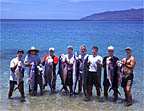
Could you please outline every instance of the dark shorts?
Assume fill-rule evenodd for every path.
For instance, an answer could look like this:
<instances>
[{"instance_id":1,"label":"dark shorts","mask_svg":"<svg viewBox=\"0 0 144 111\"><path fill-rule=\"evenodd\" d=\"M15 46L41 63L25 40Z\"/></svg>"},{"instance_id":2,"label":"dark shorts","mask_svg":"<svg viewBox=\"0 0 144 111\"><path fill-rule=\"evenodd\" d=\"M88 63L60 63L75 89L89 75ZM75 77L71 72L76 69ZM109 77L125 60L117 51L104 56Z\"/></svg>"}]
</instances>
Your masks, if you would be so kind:
<instances>
[{"instance_id":1,"label":"dark shorts","mask_svg":"<svg viewBox=\"0 0 144 111\"><path fill-rule=\"evenodd\" d=\"M91 88L94 84L97 88L97 86L100 87L100 85L98 81L98 77L97 72L88 72L88 86L91 86Z\"/></svg>"},{"instance_id":2,"label":"dark shorts","mask_svg":"<svg viewBox=\"0 0 144 111\"><path fill-rule=\"evenodd\" d=\"M134 75L133 74L133 73L129 74L124 74L122 78L122 82L121 85L124 89L126 86L132 86L133 82Z\"/></svg>"},{"instance_id":3,"label":"dark shorts","mask_svg":"<svg viewBox=\"0 0 144 111\"><path fill-rule=\"evenodd\" d=\"M11 85L17 85L17 81L14 81L10 80L9 83ZM24 81L21 81L21 83L24 83Z\"/></svg>"},{"instance_id":4,"label":"dark shorts","mask_svg":"<svg viewBox=\"0 0 144 111\"><path fill-rule=\"evenodd\" d=\"M73 84L73 80L72 73L73 71L72 70L68 70L67 74L66 83L67 86L72 86Z\"/></svg>"}]
</instances>

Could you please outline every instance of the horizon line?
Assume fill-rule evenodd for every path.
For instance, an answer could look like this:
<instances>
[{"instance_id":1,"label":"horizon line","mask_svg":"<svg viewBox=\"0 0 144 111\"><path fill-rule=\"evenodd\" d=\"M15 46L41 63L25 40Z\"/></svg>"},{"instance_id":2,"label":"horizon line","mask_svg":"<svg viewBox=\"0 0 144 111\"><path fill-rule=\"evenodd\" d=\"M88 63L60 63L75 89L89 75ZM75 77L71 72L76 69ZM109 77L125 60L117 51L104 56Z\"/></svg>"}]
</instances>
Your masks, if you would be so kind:
<instances>
[{"instance_id":1,"label":"horizon line","mask_svg":"<svg viewBox=\"0 0 144 111\"><path fill-rule=\"evenodd\" d=\"M25 19L19 18L21 19L15 19L11 18L9 19L0 19L0 21L9 21L7 20L16 21L144 21L144 20L90 20L76 19L36 19L38 18L30 19Z\"/></svg>"}]
</instances>

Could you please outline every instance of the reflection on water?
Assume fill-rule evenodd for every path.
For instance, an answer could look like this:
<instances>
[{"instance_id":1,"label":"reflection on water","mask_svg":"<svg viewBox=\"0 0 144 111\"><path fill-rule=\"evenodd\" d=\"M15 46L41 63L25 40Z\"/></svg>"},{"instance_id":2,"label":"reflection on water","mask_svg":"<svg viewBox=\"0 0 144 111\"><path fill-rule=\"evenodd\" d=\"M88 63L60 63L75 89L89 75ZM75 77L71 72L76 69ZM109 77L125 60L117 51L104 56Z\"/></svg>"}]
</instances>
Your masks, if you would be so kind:
<instances>
[{"instance_id":1,"label":"reflection on water","mask_svg":"<svg viewBox=\"0 0 144 111\"><path fill-rule=\"evenodd\" d=\"M78 95L76 96L72 96L66 95L63 93L59 91L61 87L60 82L58 77L57 90L58 91L54 94L50 94L50 89L46 87L45 91L44 89L44 93L41 97L38 92L38 95L36 96L30 96L28 93L28 88L26 82L25 85L25 93L26 99L25 97L25 102L21 102L20 95L20 94L18 91L18 90L13 93L13 99L9 100L7 98L7 94L9 86L5 84L2 84L0 88L5 90L1 90L1 94L0 101L1 102L0 106L0 110L7 111L120 111L124 110L131 111L131 110L138 111L142 111L143 105L142 97L144 95L142 90L139 85L142 84L141 81L143 79L139 79L137 83L134 83L132 91L133 95L133 105L130 107L125 107L124 102L124 94L122 90L122 88L120 88L121 95L116 103L115 104L112 100L113 98L112 96L113 92L111 91L107 100L103 97L103 90L101 96L102 97L98 98L96 96L96 92L94 87L93 90L93 96L91 101L89 102L87 102L83 101L84 97L83 94Z\"/></svg>"}]
</instances>

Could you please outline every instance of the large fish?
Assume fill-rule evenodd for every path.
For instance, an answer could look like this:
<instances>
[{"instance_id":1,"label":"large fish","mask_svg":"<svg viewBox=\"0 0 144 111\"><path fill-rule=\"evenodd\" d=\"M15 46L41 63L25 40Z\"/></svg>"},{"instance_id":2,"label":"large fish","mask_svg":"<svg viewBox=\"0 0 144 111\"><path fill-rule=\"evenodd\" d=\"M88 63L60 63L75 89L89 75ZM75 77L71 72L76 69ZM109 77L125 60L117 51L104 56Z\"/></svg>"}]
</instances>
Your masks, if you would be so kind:
<instances>
[{"instance_id":1,"label":"large fish","mask_svg":"<svg viewBox=\"0 0 144 111\"><path fill-rule=\"evenodd\" d=\"M59 60L59 69L58 73L60 76L62 82L63 88L61 90L66 86L66 81L68 69L68 66L65 61L66 58L64 54L61 54Z\"/></svg>"},{"instance_id":2,"label":"large fish","mask_svg":"<svg viewBox=\"0 0 144 111\"><path fill-rule=\"evenodd\" d=\"M114 75L114 69L113 65L111 61L111 57L108 57L106 60L106 68L107 74L107 78L109 81L111 88L112 86Z\"/></svg>"},{"instance_id":3,"label":"large fish","mask_svg":"<svg viewBox=\"0 0 144 111\"><path fill-rule=\"evenodd\" d=\"M79 55L78 52L76 52L74 57L73 68L73 90L74 94L76 94L75 90L76 90L77 83L79 74L79 61L76 60Z\"/></svg>"},{"instance_id":4,"label":"large fish","mask_svg":"<svg viewBox=\"0 0 144 111\"><path fill-rule=\"evenodd\" d=\"M123 72L123 68L121 62L122 61L117 61L118 70L117 74L118 72L118 85L119 87L122 81Z\"/></svg>"},{"instance_id":5,"label":"large fish","mask_svg":"<svg viewBox=\"0 0 144 111\"><path fill-rule=\"evenodd\" d=\"M97 64L97 71L98 79L98 83L101 89L101 73L102 65L101 64Z\"/></svg>"},{"instance_id":6,"label":"large fish","mask_svg":"<svg viewBox=\"0 0 144 111\"><path fill-rule=\"evenodd\" d=\"M53 60L51 56L48 56L45 63L45 69L44 73L46 85L48 83L49 86L52 92L52 87L53 73Z\"/></svg>"},{"instance_id":7,"label":"large fish","mask_svg":"<svg viewBox=\"0 0 144 111\"><path fill-rule=\"evenodd\" d=\"M39 84L40 90L41 95L42 93L43 80L42 75L43 77L43 71L42 67L38 66L37 65L38 76L37 80L37 84Z\"/></svg>"},{"instance_id":8,"label":"large fish","mask_svg":"<svg viewBox=\"0 0 144 111\"><path fill-rule=\"evenodd\" d=\"M29 78L30 78L28 82L29 82L30 89L32 92L33 93L34 93L35 81L35 70L36 72L35 68L36 70L36 66L33 62L32 65L30 69L30 73Z\"/></svg>"},{"instance_id":9,"label":"large fish","mask_svg":"<svg viewBox=\"0 0 144 111\"><path fill-rule=\"evenodd\" d=\"M83 61L82 66L82 70L83 68L82 75L82 81L83 91L86 98L90 97L88 96L87 87L88 87L87 83L88 79L87 81L88 75L88 57Z\"/></svg>"},{"instance_id":10,"label":"large fish","mask_svg":"<svg viewBox=\"0 0 144 111\"><path fill-rule=\"evenodd\" d=\"M16 78L18 86L13 90L15 91L17 89L19 89L20 84L24 76L24 68L22 66L21 60L19 63L18 61L18 65L15 72L16 74Z\"/></svg>"},{"instance_id":11,"label":"large fish","mask_svg":"<svg viewBox=\"0 0 144 111\"><path fill-rule=\"evenodd\" d=\"M114 65L113 63L112 65L111 57L108 57L106 60L106 68L107 74L107 78L109 81L111 88L110 87L109 92L113 89L114 75L115 77L114 72L115 74L114 70L115 72ZM118 87L118 84L121 84L119 83L121 80L121 73L118 73L117 71L118 76L117 77L117 83L116 81ZM120 95L121 95L119 91L118 92L118 88L116 92Z\"/></svg>"}]
</instances>

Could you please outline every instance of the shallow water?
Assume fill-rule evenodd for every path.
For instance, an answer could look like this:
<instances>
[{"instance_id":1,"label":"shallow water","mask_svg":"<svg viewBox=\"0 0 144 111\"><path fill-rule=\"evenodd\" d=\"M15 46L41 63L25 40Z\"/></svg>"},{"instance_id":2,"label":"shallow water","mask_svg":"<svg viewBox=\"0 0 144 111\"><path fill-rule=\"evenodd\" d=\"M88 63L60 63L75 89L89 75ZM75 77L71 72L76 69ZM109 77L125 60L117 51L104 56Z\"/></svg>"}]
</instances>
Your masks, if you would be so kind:
<instances>
[{"instance_id":1,"label":"shallow water","mask_svg":"<svg viewBox=\"0 0 144 111\"><path fill-rule=\"evenodd\" d=\"M1 71L0 80L0 111L62 111L132 111L142 111L144 107L144 101L143 103L144 95L144 83L143 79L144 75L143 64L144 59L143 58L143 26L142 22L138 21L126 21L128 22L120 21L112 21L114 22L106 21L2 21L1 24L1 37L0 66L0 73ZM58 75L57 82L57 93L50 95L50 91L48 87L47 87L42 96L32 96L28 95L28 86L26 82L27 75L25 71L25 91L26 101L21 103L20 99L20 95L17 89L13 94L13 100L7 100L7 95L9 88L9 65L10 59L16 56L16 50L19 48L24 49L24 51L28 50L31 45L35 45L40 51L41 60L45 54L47 54L49 47L55 47L56 51L56 57L62 53L66 53L66 49L67 45L73 45L74 51L79 50L80 44L86 44L88 49L87 53L91 54L91 47L96 44L99 48L99 54L103 57L107 55L107 46L112 45L115 47L115 55L122 59L125 55L124 48L130 45L133 49L133 54L137 61L137 63L134 72L134 81L132 89L133 99L133 105L130 107L125 107L123 99L124 99L124 94L122 88L120 87L121 96L119 96L118 102L114 103L112 102L113 96L112 98L113 91L110 92L108 100L105 100L103 96L103 88L100 100L96 96L95 88L93 90L93 99L89 102L83 102L84 97L83 94L78 96L74 96L70 97L65 95L59 91L61 87L59 76ZM102 75L102 81L103 79L103 73Z\"/></svg>"}]
</instances>

